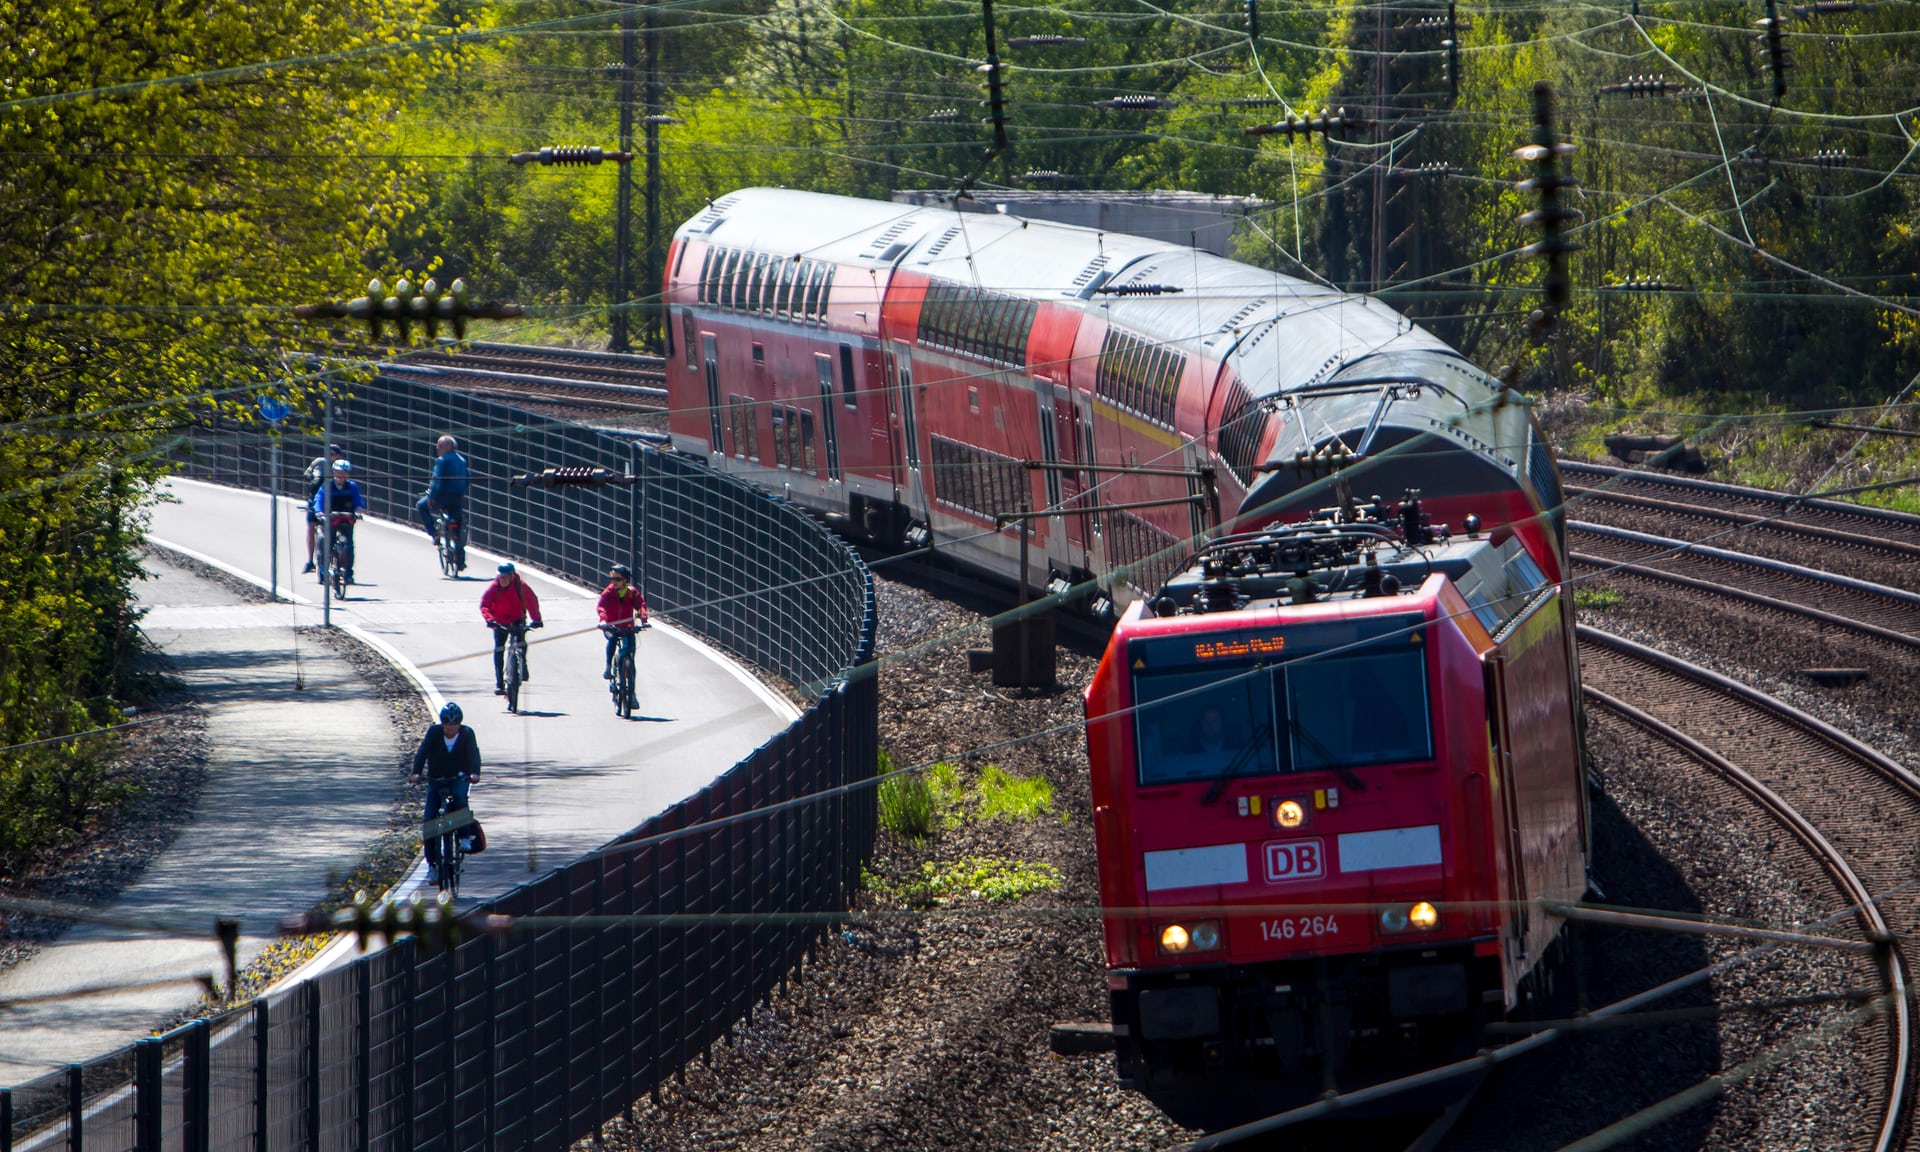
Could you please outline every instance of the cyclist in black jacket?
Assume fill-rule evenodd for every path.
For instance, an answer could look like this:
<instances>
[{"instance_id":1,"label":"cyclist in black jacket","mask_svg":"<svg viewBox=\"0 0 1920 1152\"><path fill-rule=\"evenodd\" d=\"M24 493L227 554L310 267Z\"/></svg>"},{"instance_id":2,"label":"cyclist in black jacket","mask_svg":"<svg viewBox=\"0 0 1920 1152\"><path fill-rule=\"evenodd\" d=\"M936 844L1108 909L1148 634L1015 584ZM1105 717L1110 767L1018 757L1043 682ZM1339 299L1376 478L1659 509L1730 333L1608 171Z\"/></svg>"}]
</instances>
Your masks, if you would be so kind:
<instances>
[{"instance_id":1,"label":"cyclist in black jacket","mask_svg":"<svg viewBox=\"0 0 1920 1152\"><path fill-rule=\"evenodd\" d=\"M422 821L430 821L440 814L443 805L450 810L467 807L470 783L478 780L481 770L481 760L474 731L462 723L463 713L458 705L450 702L440 712L440 723L429 728L415 754L410 782L418 784L424 773L428 785ZM428 884L438 884L438 836L424 838L424 850L429 869Z\"/></svg>"}]
</instances>

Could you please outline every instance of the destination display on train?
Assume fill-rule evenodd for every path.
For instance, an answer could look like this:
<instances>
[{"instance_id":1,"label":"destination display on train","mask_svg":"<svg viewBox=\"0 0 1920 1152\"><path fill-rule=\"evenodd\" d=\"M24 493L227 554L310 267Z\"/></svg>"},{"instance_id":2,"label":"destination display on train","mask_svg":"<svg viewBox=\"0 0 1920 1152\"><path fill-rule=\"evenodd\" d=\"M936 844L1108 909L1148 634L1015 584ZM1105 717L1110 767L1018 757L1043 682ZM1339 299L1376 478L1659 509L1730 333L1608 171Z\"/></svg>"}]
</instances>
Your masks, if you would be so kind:
<instances>
[{"instance_id":1,"label":"destination display on train","mask_svg":"<svg viewBox=\"0 0 1920 1152\"><path fill-rule=\"evenodd\" d=\"M1137 672L1218 663L1280 663L1312 654L1364 644L1370 648L1383 644L1402 645L1421 642L1426 621L1421 615L1397 613L1387 616L1352 618L1274 630L1270 627L1261 630L1180 633L1140 638L1130 642L1128 662Z\"/></svg>"},{"instance_id":2,"label":"destination display on train","mask_svg":"<svg viewBox=\"0 0 1920 1152\"><path fill-rule=\"evenodd\" d=\"M1194 659L1204 661L1223 658L1243 658L1252 656L1273 655L1283 652L1286 646L1285 635L1267 636L1234 636L1200 640L1194 643Z\"/></svg>"}]
</instances>

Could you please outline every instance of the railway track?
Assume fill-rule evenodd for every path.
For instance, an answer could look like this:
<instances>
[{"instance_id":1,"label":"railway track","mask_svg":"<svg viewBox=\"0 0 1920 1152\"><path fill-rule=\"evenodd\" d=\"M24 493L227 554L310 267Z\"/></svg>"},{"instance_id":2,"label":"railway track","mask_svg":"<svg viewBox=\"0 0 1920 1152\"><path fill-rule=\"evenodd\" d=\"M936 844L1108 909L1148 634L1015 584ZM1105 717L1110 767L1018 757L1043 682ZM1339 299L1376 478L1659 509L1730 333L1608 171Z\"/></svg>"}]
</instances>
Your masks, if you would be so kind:
<instances>
[{"instance_id":1,"label":"railway track","mask_svg":"<svg viewBox=\"0 0 1920 1152\"><path fill-rule=\"evenodd\" d=\"M508 400L536 411L590 424L664 415L667 408L664 363L660 358L530 346L477 343L414 353L386 367L387 371L424 378L444 387Z\"/></svg>"},{"instance_id":2,"label":"railway track","mask_svg":"<svg viewBox=\"0 0 1920 1152\"><path fill-rule=\"evenodd\" d=\"M1871 1125L1871 1146L1878 1152L1903 1145L1909 1120L1913 1038L1910 967L1899 937L1913 928L1911 911L1891 914L1878 902L1911 884L1915 865L1914 833L1920 832L1920 778L1890 759L1824 723L1751 688L1681 660L1584 625L1580 631L1584 688L1590 700L1676 749L1747 794L1799 840L1840 892L1844 908L1853 909L1864 940L1887 942L1874 972L1887 1008L1884 1025L1862 1024L1862 1054L1881 1061L1883 1105Z\"/></svg>"},{"instance_id":3,"label":"railway track","mask_svg":"<svg viewBox=\"0 0 1920 1152\"><path fill-rule=\"evenodd\" d=\"M1580 574L1589 576L1603 572L1688 588L1712 596L1726 597L1867 635L1915 651L1920 651L1920 594L1771 559L1610 526L1575 521L1568 524L1569 557Z\"/></svg>"},{"instance_id":4,"label":"railway track","mask_svg":"<svg viewBox=\"0 0 1920 1152\"><path fill-rule=\"evenodd\" d=\"M1571 511L1585 520L1705 540L1724 548L1737 548L1810 567L1843 568L1885 584L1920 592L1920 516L1824 500L1802 500L1783 493L1581 462L1561 461Z\"/></svg>"}]
</instances>

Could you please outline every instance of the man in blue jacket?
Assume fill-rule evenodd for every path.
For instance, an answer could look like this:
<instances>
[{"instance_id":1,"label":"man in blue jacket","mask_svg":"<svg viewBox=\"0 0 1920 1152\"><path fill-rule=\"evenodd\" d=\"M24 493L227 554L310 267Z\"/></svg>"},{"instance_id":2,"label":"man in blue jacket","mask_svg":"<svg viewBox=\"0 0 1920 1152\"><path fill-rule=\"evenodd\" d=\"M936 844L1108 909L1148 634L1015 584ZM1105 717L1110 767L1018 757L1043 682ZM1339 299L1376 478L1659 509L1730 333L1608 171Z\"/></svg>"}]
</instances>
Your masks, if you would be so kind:
<instances>
[{"instance_id":1,"label":"man in blue jacket","mask_svg":"<svg viewBox=\"0 0 1920 1152\"><path fill-rule=\"evenodd\" d=\"M433 464L429 488L416 505L419 519L427 533L437 541L434 513L442 510L459 523L465 524L464 507L469 488L469 466L466 457L458 451L455 437L443 434L436 443L437 456Z\"/></svg>"},{"instance_id":2,"label":"man in blue jacket","mask_svg":"<svg viewBox=\"0 0 1920 1152\"><path fill-rule=\"evenodd\" d=\"M346 579L349 584L354 582L355 549L353 539L353 526L359 514L367 508L367 503L357 483L351 477L351 463L343 459L332 462L330 479L315 493L309 507L314 514L322 519L320 532L329 534L329 545L344 539L346 551ZM321 582L326 582L326 571L322 569Z\"/></svg>"}]
</instances>

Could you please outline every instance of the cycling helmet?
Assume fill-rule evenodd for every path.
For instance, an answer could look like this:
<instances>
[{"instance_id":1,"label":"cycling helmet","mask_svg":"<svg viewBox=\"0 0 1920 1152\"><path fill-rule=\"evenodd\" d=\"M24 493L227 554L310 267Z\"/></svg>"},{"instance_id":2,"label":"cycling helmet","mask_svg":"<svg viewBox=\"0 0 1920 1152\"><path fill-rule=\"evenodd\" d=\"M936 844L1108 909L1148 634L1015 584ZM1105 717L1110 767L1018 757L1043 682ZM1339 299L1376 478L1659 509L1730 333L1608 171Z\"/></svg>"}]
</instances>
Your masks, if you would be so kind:
<instances>
[{"instance_id":1,"label":"cycling helmet","mask_svg":"<svg viewBox=\"0 0 1920 1152\"><path fill-rule=\"evenodd\" d=\"M502 574L513 573L517 571L515 565L511 562L503 562L497 566L497 573Z\"/></svg>"},{"instance_id":2,"label":"cycling helmet","mask_svg":"<svg viewBox=\"0 0 1920 1152\"><path fill-rule=\"evenodd\" d=\"M351 463L343 459L332 462L332 470L336 472L347 473L351 473Z\"/></svg>"},{"instance_id":3,"label":"cycling helmet","mask_svg":"<svg viewBox=\"0 0 1920 1152\"><path fill-rule=\"evenodd\" d=\"M624 564L614 564L610 570L610 574L626 578L630 580L632 575L629 567Z\"/></svg>"},{"instance_id":4,"label":"cycling helmet","mask_svg":"<svg viewBox=\"0 0 1920 1152\"><path fill-rule=\"evenodd\" d=\"M440 719L442 723L460 723L463 719L463 711L457 703L448 702L440 711Z\"/></svg>"}]
</instances>

